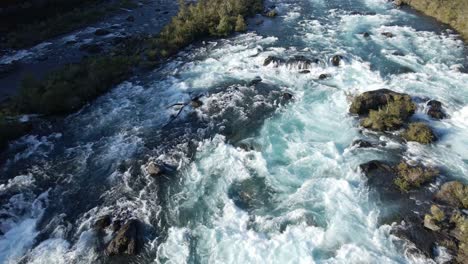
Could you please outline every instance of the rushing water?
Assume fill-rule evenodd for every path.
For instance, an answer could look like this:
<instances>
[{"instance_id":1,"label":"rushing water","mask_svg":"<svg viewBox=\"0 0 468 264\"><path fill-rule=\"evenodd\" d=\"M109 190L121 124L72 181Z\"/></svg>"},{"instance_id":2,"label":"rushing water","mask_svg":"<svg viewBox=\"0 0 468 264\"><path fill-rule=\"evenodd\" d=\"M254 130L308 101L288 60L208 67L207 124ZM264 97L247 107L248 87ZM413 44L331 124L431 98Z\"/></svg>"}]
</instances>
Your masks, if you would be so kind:
<instances>
[{"instance_id":1,"label":"rushing water","mask_svg":"<svg viewBox=\"0 0 468 264\"><path fill-rule=\"evenodd\" d=\"M277 0L275 4L281 16L258 25L259 16L250 22L252 32L190 47L159 69L146 76L130 79L76 114L14 142L7 153L8 158L2 171L0 263L98 263L102 262L171 263L424 263L432 261L407 253L407 243L390 234L391 225L382 224L381 217L388 209L366 185L365 179L357 169L359 164L374 159L395 159L397 155L444 167L444 176L465 181L468 169L468 90L468 75L459 71L467 64L466 51L457 35L431 20L405 10L398 10L385 0ZM420 103L415 118L427 120L441 139L435 145L404 144L391 137L359 131L357 120L348 114L349 96L380 87L409 93ZM100 217L109 214L116 219L137 218L144 224L145 244L139 256L127 259L109 258L102 253L102 245L110 236L97 234L91 226ZM305 74L300 74L298 65L276 67L263 65L265 58L271 55L288 58L298 55L320 60ZM437 99L443 103L450 118L442 121L431 121L424 113L425 98ZM358 149L350 147L353 140L363 137L363 133L386 145L378 148ZM159 178L151 178L144 167L151 160L165 164L167 173ZM185 101L202 94L203 107L184 107L177 119L178 106L167 107ZM344 55L344 64L334 68L328 59L335 54ZM290 102L282 97L283 92L293 93L294 97ZM318 76L324 72L332 76L320 81ZM393 32L394 38L384 37L381 32ZM262 83L248 84L259 76ZM362 32L369 32L372 36L365 38Z\"/></svg>"}]
</instances>

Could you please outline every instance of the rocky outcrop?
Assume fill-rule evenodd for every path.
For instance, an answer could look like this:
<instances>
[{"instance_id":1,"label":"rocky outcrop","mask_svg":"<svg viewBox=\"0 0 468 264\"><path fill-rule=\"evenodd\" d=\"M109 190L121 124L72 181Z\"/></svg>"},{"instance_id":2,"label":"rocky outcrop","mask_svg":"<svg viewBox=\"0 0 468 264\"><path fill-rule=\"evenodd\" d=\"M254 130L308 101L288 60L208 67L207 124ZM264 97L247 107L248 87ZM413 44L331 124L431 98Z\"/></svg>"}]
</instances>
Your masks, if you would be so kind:
<instances>
[{"instance_id":1,"label":"rocky outcrop","mask_svg":"<svg viewBox=\"0 0 468 264\"><path fill-rule=\"evenodd\" d=\"M354 98L349 111L353 114L357 114L362 117L361 124L364 127L376 131L389 131L401 128L415 112L416 106L412 101L410 95L395 92L387 89L380 89L378 90L366 92Z\"/></svg>"},{"instance_id":2,"label":"rocky outcrop","mask_svg":"<svg viewBox=\"0 0 468 264\"><path fill-rule=\"evenodd\" d=\"M408 5L420 11L429 16L431 16L444 23L448 24L458 31L463 37L468 42L468 5L466 0L449 0L451 1L443 0L402 0L398 2Z\"/></svg>"},{"instance_id":3,"label":"rocky outcrop","mask_svg":"<svg viewBox=\"0 0 468 264\"><path fill-rule=\"evenodd\" d=\"M264 66L267 66L271 64L277 67L281 65L284 65L288 67L295 67L299 69L300 70L305 70L311 68L312 64L317 63L318 63L318 59L310 59L304 56L296 56L286 59L274 56L268 56L264 61Z\"/></svg>"},{"instance_id":4,"label":"rocky outcrop","mask_svg":"<svg viewBox=\"0 0 468 264\"><path fill-rule=\"evenodd\" d=\"M139 221L132 219L127 222L126 224L121 227L113 238L108 245L106 249L106 254L111 255L109 256L116 255L136 255L138 252L138 247L141 241L138 236L139 234L138 230L139 226Z\"/></svg>"}]
</instances>

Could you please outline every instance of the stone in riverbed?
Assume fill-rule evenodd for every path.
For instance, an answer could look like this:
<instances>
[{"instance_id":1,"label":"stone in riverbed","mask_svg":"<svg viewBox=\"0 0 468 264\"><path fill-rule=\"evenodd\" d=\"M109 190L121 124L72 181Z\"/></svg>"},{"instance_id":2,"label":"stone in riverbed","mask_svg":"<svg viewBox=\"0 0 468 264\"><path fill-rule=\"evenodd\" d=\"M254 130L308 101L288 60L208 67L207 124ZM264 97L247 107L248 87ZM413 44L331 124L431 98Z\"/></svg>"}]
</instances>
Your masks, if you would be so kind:
<instances>
[{"instance_id":1,"label":"stone in riverbed","mask_svg":"<svg viewBox=\"0 0 468 264\"><path fill-rule=\"evenodd\" d=\"M442 104L440 101L434 100L432 100L427 103L427 105L429 108L427 114L434 119L442 119L446 117L446 115L443 111L442 108Z\"/></svg>"},{"instance_id":2,"label":"stone in riverbed","mask_svg":"<svg viewBox=\"0 0 468 264\"><path fill-rule=\"evenodd\" d=\"M343 56L339 55L335 55L331 58L331 62L333 66L339 66L343 58Z\"/></svg>"},{"instance_id":3,"label":"stone in riverbed","mask_svg":"<svg viewBox=\"0 0 468 264\"><path fill-rule=\"evenodd\" d=\"M370 142L360 139L353 141L352 146L356 146L358 148L369 148L373 146Z\"/></svg>"},{"instance_id":4,"label":"stone in riverbed","mask_svg":"<svg viewBox=\"0 0 468 264\"><path fill-rule=\"evenodd\" d=\"M138 253L140 241L139 234L139 222L134 219L130 220L118 230L117 234L113 238L108 245L106 249L106 254L111 256L114 255L135 255Z\"/></svg>"},{"instance_id":5,"label":"stone in riverbed","mask_svg":"<svg viewBox=\"0 0 468 264\"><path fill-rule=\"evenodd\" d=\"M383 32L380 34L388 38L393 38L394 36L394 34L390 32Z\"/></svg>"},{"instance_id":6,"label":"stone in riverbed","mask_svg":"<svg viewBox=\"0 0 468 264\"><path fill-rule=\"evenodd\" d=\"M451 181L443 184L440 190L435 196L435 199L442 202L457 208L468 209L468 185L464 185L463 183L456 181Z\"/></svg>"},{"instance_id":7,"label":"stone in riverbed","mask_svg":"<svg viewBox=\"0 0 468 264\"><path fill-rule=\"evenodd\" d=\"M318 80L323 80L331 77L331 75L329 74L320 74L318 78L320 79Z\"/></svg>"},{"instance_id":8,"label":"stone in riverbed","mask_svg":"<svg viewBox=\"0 0 468 264\"><path fill-rule=\"evenodd\" d=\"M161 173L162 175L162 169L156 163L151 161L148 165L147 164L146 170L150 176L155 177L160 175Z\"/></svg>"},{"instance_id":9,"label":"stone in riverbed","mask_svg":"<svg viewBox=\"0 0 468 264\"><path fill-rule=\"evenodd\" d=\"M274 64L276 66L277 66L285 62L284 59L278 57L272 56L268 56L264 61L264 66L269 66L267 65Z\"/></svg>"}]
</instances>

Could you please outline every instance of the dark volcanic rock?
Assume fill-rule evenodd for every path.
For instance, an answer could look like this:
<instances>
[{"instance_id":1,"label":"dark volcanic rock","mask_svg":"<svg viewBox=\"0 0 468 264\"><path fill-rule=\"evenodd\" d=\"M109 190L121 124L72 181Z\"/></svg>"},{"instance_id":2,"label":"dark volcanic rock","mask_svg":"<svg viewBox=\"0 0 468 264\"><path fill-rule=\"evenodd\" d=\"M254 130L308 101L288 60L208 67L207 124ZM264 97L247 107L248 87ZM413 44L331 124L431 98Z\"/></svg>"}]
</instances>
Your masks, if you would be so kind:
<instances>
[{"instance_id":1,"label":"dark volcanic rock","mask_svg":"<svg viewBox=\"0 0 468 264\"><path fill-rule=\"evenodd\" d=\"M427 105L429 108L427 114L434 119L442 119L446 117L446 115L443 111L442 108L442 104L440 101L434 100L432 100L427 103Z\"/></svg>"},{"instance_id":2,"label":"dark volcanic rock","mask_svg":"<svg viewBox=\"0 0 468 264\"><path fill-rule=\"evenodd\" d=\"M380 34L388 38L393 38L394 36L394 34L390 32L383 32Z\"/></svg>"},{"instance_id":3,"label":"dark volcanic rock","mask_svg":"<svg viewBox=\"0 0 468 264\"><path fill-rule=\"evenodd\" d=\"M287 60L286 63L289 66L296 66L300 69L298 70L309 69L313 63L318 63L318 61L317 59L313 60L305 57L303 56L294 56L294 57Z\"/></svg>"},{"instance_id":4,"label":"dark volcanic rock","mask_svg":"<svg viewBox=\"0 0 468 264\"><path fill-rule=\"evenodd\" d=\"M370 34L367 32L365 32L361 35L364 35L362 36L366 38L370 37Z\"/></svg>"},{"instance_id":5,"label":"dark volcanic rock","mask_svg":"<svg viewBox=\"0 0 468 264\"><path fill-rule=\"evenodd\" d=\"M134 16L130 15L131 16L128 16L126 20L130 22L134 22L135 20Z\"/></svg>"},{"instance_id":6,"label":"dark volcanic rock","mask_svg":"<svg viewBox=\"0 0 468 264\"><path fill-rule=\"evenodd\" d=\"M364 140L359 139L354 141L353 140L352 146L355 146L359 148L369 148L373 146L372 143L369 142Z\"/></svg>"},{"instance_id":7,"label":"dark volcanic rock","mask_svg":"<svg viewBox=\"0 0 468 264\"><path fill-rule=\"evenodd\" d=\"M276 67L277 66L285 62L285 60L281 58L273 56L268 56L265 60L263 65L266 66L267 66L273 63L273 65L274 63Z\"/></svg>"},{"instance_id":8,"label":"dark volcanic rock","mask_svg":"<svg viewBox=\"0 0 468 264\"><path fill-rule=\"evenodd\" d=\"M309 74L310 72L310 70L302 70L298 72L301 74Z\"/></svg>"},{"instance_id":9,"label":"dark volcanic rock","mask_svg":"<svg viewBox=\"0 0 468 264\"><path fill-rule=\"evenodd\" d=\"M388 102L398 100L396 99L401 99L404 101L411 102L411 98L409 95L392 91L388 89L381 89L377 90L365 92L358 96L354 98L349 110L351 114L365 115L369 114L369 110L377 110L382 107L388 104Z\"/></svg>"},{"instance_id":10,"label":"dark volcanic rock","mask_svg":"<svg viewBox=\"0 0 468 264\"><path fill-rule=\"evenodd\" d=\"M112 240L111 240L106 249L106 254L111 255L136 255L139 249L138 247L140 243L138 235L139 231L139 222L133 219L128 221L125 225L122 226Z\"/></svg>"},{"instance_id":11,"label":"dark volcanic rock","mask_svg":"<svg viewBox=\"0 0 468 264\"><path fill-rule=\"evenodd\" d=\"M331 62L333 66L339 66L343 58L343 56L339 55L335 55L331 58Z\"/></svg>"},{"instance_id":12,"label":"dark volcanic rock","mask_svg":"<svg viewBox=\"0 0 468 264\"><path fill-rule=\"evenodd\" d=\"M82 51L87 52L92 54L96 54L102 52L102 49L100 45L98 44L82 44L79 49Z\"/></svg>"},{"instance_id":13,"label":"dark volcanic rock","mask_svg":"<svg viewBox=\"0 0 468 264\"><path fill-rule=\"evenodd\" d=\"M258 83L262 82L262 78L260 76L256 76L252 81L250 81L248 85L251 86L257 85Z\"/></svg>"},{"instance_id":14,"label":"dark volcanic rock","mask_svg":"<svg viewBox=\"0 0 468 264\"><path fill-rule=\"evenodd\" d=\"M112 220L110 216L108 215L107 215L100 218L95 222L94 227L95 229L99 230L103 230L109 226L111 224Z\"/></svg>"},{"instance_id":15,"label":"dark volcanic rock","mask_svg":"<svg viewBox=\"0 0 468 264\"><path fill-rule=\"evenodd\" d=\"M320 79L318 80L323 80L328 78L332 76L329 74L320 74L318 78Z\"/></svg>"},{"instance_id":16,"label":"dark volcanic rock","mask_svg":"<svg viewBox=\"0 0 468 264\"><path fill-rule=\"evenodd\" d=\"M103 36L107 35L111 33L109 30L103 29L98 29L93 33L97 36Z\"/></svg>"}]
</instances>

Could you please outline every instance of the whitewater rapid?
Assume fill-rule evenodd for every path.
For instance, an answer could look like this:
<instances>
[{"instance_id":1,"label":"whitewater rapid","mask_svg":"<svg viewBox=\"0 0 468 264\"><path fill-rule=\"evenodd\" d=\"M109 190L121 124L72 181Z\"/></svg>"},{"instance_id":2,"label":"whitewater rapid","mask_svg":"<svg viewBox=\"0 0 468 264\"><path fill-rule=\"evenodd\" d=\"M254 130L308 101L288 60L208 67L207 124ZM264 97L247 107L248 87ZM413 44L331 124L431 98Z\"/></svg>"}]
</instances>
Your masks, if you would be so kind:
<instances>
[{"instance_id":1,"label":"whitewater rapid","mask_svg":"<svg viewBox=\"0 0 468 264\"><path fill-rule=\"evenodd\" d=\"M105 263L118 261L106 258L98 248L109 237L99 238L92 226L99 217L110 214L119 219L137 218L145 225L145 244L141 254L126 261L133 263L429 263L433 261L408 253L409 244L389 233L393 225L380 220L389 211L366 184L365 178L358 169L359 164L375 159L394 160L401 156L444 168L444 175L467 181L468 107L467 74L463 73L467 51L457 35L433 21L406 10L396 9L385 0L344 1L340 0L276 0L268 4L275 4L280 16L273 20L257 17L250 21L250 32L222 40L196 44L183 51L165 65L146 76L133 77L61 123L22 138L11 145L0 190L6 201L1 208L0 263ZM425 146L414 143L405 144L392 137L360 130L357 120L348 114L350 96L381 87L411 94L419 104L414 118L429 121L440 139L436 144ZM318 60L307 74L300 73L297 65L263 66L268 55L289 58L298 55ZM427 98L440 100L450 118L442 121L431 120L423 113ZM172 173L155 180L143 168L151 160L166 163ZM180 109L171 105L188 101L196 95L203 95L201 108L185 107L175 121L171 121ZM353 141L364 135L383 145L368 149L350 147ZM345 57L339 68L331 65L330 58L337 53ZM294 97L285 104L280 97L286 92ZM241 203L246 191L252 204ZM382 32L393 32L394 38L383 37ZM263 80L257 85L248 84L259 77ZM319 74L330 74L329 78L320 81Z\"/></svg>"}]
</instances>

